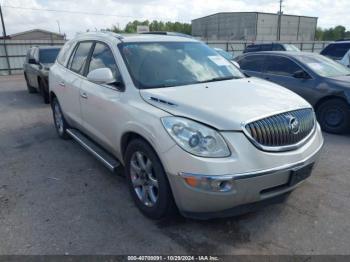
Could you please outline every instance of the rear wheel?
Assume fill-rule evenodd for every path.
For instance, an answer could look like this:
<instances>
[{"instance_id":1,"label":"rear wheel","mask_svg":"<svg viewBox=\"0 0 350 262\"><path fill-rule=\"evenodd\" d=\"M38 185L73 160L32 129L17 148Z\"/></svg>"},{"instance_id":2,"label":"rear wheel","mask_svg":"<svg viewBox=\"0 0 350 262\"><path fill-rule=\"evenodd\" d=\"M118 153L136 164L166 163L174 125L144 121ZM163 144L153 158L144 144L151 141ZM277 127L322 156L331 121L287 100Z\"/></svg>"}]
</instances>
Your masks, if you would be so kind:
<instances>
[{"instance_id":1,"label":"rear wheel","mask_svg":"<svg viewBox=\"0 0 350 262\"><path fill-rule=\"evenodd\" d=\"M29 84L28 78L26 74L26 72L24 75L27 87L28 92L31 93L36 93L37 91L36 89Z\"/></svg>"},{"instance_id":2,"label":"rear wheel","mask_svg":"<svg viewBox=\"0 0 350 262\"><path fill-rule=\"evenodd\" d=\"M50 101L49 96L47 84L45 80L41 78L39 79L40 91L40 92L43 98L43 100L45 104L49 104Z\"/></svg>"},{"instance_id":3,"label":"rear wheel","mask_svg":"<svg viewBox=\"0 0 350 262\"><path fill-rule=\"evenodd\" d=\"M350 129L350 108L348 104L344 101L340 99L331 99L324 102L318 107L316 112L318 120L322 128L322 130L330 133L341 134L348 132Z\"/></svg>"},{"instance_id":4,"label":"rear wheel","mask_svg":"<svg viewBox=\"0 0 350 262\"><path fill-rule=\"evenodd\" d=\"M154 219L161 219L172 215L176 209L169 183L161 163L155 152L150 145L141 139L131 141L126 150L125 157L125 170L131 194L135 203L142 213L148 217Z\"/></svg>"},{"instance_id":5,"label":"rear wheel","mask_svg":"<svg viewBox=\"0 0 350 262\"><path fill-rule=\"evenodd\" d=\"M55 127L58 134L60 138L65 139L69 139L70 137L66 131L69 127L65 119L64 118L60 105L57 99L58 98L53 98L52 105L53 115Z\"/></svg>"}]
</instances>

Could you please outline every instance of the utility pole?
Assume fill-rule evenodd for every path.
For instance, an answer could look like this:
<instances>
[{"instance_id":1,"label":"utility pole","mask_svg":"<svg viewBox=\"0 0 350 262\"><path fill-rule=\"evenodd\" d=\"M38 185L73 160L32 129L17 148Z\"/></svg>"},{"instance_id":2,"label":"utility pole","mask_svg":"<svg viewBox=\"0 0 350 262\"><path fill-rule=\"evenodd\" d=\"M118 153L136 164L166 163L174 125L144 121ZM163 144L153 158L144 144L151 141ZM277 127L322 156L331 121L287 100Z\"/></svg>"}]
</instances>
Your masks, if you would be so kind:
<instances>
[{"instance_id":1,"label":"utility pole","mask_svg":"<svg viewBox=\"0 0 350 262\"><path fill-rule=\"evenodd\" d=\"M2 11L1 4L0 2L0 14L2 26L3 33L3 37L4 43L3 42L4 47L5 55L7 63L8 68L8 72L11 76L11 71L9 59L7 50L6 41L6 37L7 37L5 25Z\"/></svg>"},{"instance_id":2,"label":"utility pole","mask_svg":"<svg viewBox=\"0 0 350 262\"><path fill-rule=\"evenodd\" d=\"M59 20L56 20L58 26L59 34L61 34L61 31L60 24Z\"/></svg>"},{"instance_id":3,"label":"utility pole","mask_svg":"<svg viewBox=\"0 0 350 262\"><path fill-rule=\"evenodd\" d=\"M277 41L280 41L281 39L281 29L282 13L283 15L282 8L283 0L279 0L279 5L278 20L277 35Z\"/></svg>"}]
</instances>

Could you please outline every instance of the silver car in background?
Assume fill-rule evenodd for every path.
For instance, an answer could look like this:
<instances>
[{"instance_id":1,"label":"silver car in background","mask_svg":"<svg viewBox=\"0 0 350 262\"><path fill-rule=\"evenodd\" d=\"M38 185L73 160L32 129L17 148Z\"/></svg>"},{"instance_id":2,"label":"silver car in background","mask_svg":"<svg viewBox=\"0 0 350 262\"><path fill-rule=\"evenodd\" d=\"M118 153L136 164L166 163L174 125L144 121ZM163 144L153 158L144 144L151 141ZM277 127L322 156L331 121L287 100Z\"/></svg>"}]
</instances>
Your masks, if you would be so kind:
<instances>
[{"instance_id":1,"label":"silver car in background","mask_svg":"<svg viewBox=\"0 0 350 262\"><path fill-rule=\"evenodd\" d=\"M246 78L237 68L206 45L193 39L177 36L151 34L126 36L100 32L82 34L65 44L50 72L50 94L55 125L59 136L64 139L73 138L113 172L120 164L125 165L125 172L132 197L142 213L151 218L158 219L171 215L177 209L185 216L208 219L214 217L229 216L248 211L262 205L279 200L309 176L323 143L323 138L313 110L309 103L294 93L275 84L255 78Z\"/></svg>"}]
</instances>

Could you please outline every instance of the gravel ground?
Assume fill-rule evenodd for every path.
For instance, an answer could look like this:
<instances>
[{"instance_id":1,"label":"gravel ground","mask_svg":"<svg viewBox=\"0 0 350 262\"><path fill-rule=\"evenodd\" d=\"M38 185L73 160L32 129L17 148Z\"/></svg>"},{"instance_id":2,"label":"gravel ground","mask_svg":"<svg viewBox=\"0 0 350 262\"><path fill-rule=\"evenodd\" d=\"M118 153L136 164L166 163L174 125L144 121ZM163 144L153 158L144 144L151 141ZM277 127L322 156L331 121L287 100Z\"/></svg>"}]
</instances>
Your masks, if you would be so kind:
<instances>
[{"instance_id":1,"label":"gravel ground","mask_svg":"<svg viewBox=\"0 0 350 262\"><path fill-rule=\"evenodd\" d=\"M318 164L312 176L301 186L293 192L286 203L270 206L261 211L233 218L207 221L197 221L178 217L166 222L154 222L141 215L134 205L128 192L125 179L121 176L111 173L73 141L64 141L59 139L54 130L50 106L44 105L40 96L28 94L22 76L0 77L0 254L350 254L350 137L325 134L325 144Z\"/></svg>"}]
</instances>

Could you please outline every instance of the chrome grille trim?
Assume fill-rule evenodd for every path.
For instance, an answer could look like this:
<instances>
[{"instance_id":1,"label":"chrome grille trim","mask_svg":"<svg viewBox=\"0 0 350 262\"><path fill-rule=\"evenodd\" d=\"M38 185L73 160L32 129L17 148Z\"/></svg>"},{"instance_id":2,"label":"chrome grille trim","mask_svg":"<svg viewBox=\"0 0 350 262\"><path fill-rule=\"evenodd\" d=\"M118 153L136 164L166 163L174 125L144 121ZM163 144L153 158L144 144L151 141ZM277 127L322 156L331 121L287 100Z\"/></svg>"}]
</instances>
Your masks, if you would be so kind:
<instances>
[{"instance_id":1,"label":"chrome grille trim","mask_svg":"<svg viewBox=\"0 0 350 262\"><path fill-rule=\"evenodd\" d=\"M305 108L296 110L284 112L243 123L242 124L242 128L245 134L254 145L260 149L273 152L280 151L289 151L298 148L307 142L310 137L314 134L317 124L314 112L312 108ZM290 118L293 117L297 119L299 123L299 132L293 133L290 127Z\"/></svg>"}]
</instances>

